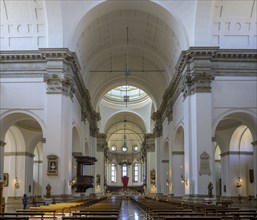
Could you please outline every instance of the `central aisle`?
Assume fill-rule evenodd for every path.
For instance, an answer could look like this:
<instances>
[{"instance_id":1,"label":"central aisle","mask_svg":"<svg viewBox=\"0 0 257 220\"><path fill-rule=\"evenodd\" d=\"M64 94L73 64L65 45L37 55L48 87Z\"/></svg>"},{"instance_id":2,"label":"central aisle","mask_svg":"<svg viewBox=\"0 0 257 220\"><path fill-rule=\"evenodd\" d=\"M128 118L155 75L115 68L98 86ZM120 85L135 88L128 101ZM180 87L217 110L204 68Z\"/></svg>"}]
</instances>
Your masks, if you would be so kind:
<instances>
[{"instance_id":1,"label":"central aisle","mask_svg":"<svg viewBox=\"0 0 257 220\"><path fill-rule=\"evenodd\" d=\"M130 199L124 199L126 198L122 199L120 214L119 220L145 220L144 214L141 209L137 207Z\"/></svg>"}]
</instances>

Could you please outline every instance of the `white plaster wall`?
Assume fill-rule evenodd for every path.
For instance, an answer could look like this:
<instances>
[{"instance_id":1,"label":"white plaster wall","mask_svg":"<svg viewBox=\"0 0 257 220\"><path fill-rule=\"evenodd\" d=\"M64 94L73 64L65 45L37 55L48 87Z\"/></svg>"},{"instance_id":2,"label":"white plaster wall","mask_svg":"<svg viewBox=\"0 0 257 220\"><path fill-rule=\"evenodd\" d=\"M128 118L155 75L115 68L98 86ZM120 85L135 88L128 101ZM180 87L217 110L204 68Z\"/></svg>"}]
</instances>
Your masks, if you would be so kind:
<instances>
[{"instance_id":1,"label":"white plaster wall","mask_svg":"<svg viewBox=\"0 0 257 220\"><path fill-rule=\"evenodd\" d=\"M7 109L40 109L44 108L45 102L44 104L45 96L45 83L40 79L26 78L28 79L20 78L4 78L6 79L1 79L1 84L0 89L1 95L3 98L1 100L1 105L2 109L3 107Z\"/></svg>"},{"instance_id":2,"label":"white plaster wall","mask_svg":"<svg viewBox=\"0 0 257 220\"><path fill-rule=\"evenodd\" d=\"M16 0L12 1L4 0L0 0L0 10L1 14L0 25L0 34L1 32L0 41L0 50L15 50L36 49L48 46L47 45L47 29L46 14L45 1Z\"/></svg>"},{"instance_id":3,"label":"white plaster wall","mask_svg":"<svg viewBox=\"0 0 257 220\"><path fill-rule=\"evenodd\" d=\"M257 78L251 77L216 77L212 84L212 98L213 130L217 125L217 124L226 114L234 112L244 112L256 116L257 112L256 106L257 94L257 88L256 86L257 82Z\"/></svg>"}]
</instances>

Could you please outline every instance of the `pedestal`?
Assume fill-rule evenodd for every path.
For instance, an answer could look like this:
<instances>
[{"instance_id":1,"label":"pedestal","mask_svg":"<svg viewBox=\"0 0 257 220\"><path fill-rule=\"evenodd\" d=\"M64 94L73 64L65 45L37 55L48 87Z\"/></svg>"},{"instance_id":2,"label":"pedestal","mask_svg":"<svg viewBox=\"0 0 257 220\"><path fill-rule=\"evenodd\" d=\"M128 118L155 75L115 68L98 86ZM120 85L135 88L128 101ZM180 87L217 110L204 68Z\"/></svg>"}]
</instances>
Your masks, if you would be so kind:
<instances>
[{"instance_id":1,"label":"pedestal","mask_svg":"<svg viewBox=\"0 0 257 220\"><path fill-rule=\"evenodd\" d=\"M48 198L44 197L44 201L46 205L54 203L53 202L53 198Z\"/></svg>"}]
</instances>

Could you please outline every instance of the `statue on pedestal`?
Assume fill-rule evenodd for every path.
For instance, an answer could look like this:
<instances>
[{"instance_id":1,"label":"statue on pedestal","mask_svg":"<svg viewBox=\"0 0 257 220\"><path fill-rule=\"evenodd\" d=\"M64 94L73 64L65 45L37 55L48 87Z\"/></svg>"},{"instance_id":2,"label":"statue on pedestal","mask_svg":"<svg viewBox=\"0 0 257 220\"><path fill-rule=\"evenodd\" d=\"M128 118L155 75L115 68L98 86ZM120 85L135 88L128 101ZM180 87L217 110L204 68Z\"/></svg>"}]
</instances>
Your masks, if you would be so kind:
<instances>
[{"instance_id":1,"label":"statue on pedestal","mask_svg":"<svg viewBox=\"0 0 257 220\"><path fill-rule=\"evenodd\" d=\"M211 182L208 184L208 197L211 198L213 197L212 193L213 185Z\"/></svg>"},{"instance_id":2,"label":"statue on pedestal","mask_svg":"<svg viewBox=\"0 0 257 220\"><path fill-rule=\"evenodd\" d=\"M46 198L50 198L51 196L51 186L49 183L46 187Z\"/></svg>"}]
</instances>

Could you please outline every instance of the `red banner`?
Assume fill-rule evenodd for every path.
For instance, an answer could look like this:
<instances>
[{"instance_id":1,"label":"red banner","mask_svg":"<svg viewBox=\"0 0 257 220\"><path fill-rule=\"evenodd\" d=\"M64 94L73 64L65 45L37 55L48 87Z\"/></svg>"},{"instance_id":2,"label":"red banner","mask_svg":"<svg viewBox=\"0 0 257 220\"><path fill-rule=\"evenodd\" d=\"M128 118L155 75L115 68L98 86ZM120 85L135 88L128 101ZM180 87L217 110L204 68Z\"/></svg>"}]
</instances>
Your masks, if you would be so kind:
<instances>
[{"instance_id":1,"label":"red banner","mask_svg":"<svg viewBox=\"0 0 257 220\"><path fill-rule=\"evenodd\" d=\"M122 178L123 188L127 188L128 184L129 178L128 176L123 176Z\"/></svg>"}]
</instances>

